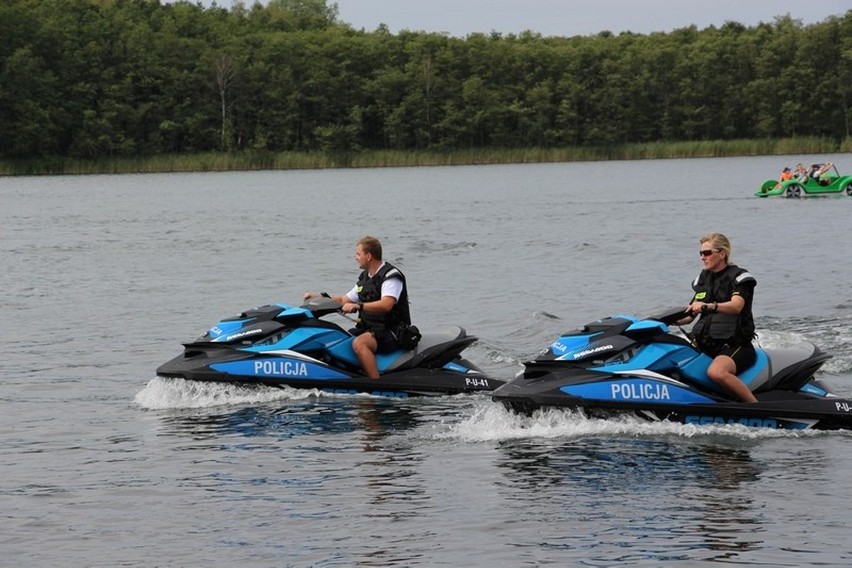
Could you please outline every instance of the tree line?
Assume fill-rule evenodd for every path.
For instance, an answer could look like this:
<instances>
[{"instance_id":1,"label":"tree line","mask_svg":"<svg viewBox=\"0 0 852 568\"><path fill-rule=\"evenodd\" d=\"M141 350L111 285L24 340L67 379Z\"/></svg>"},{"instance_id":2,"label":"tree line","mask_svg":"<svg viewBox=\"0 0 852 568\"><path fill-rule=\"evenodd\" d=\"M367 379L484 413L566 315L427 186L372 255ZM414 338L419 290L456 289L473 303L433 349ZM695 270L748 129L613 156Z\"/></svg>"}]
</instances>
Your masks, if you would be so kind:
<instances>
[{"instance_id":1,"label":"tree line","mask_svg":"<svg viewBox=\"0 0 852 568\"><path fill-rule=\"evenodd\" d=\"M358 30L339 20L337 6L322 0L272 0L266 4L203 7L186 1L163 5L157 0L2 0L0 16L0 158L70 157L86 159L224 151L356 152L360 150L452 150L474 148L600 146L663 141L726 140L813 136L844 140L850 137L852 94L852 11L807 26L787 15L750 27L734 22L699 30L694 25L665 33L546 37L530 31L521 34L475 33L463 38L417 31Z\"/></svg>"}]
</instances>

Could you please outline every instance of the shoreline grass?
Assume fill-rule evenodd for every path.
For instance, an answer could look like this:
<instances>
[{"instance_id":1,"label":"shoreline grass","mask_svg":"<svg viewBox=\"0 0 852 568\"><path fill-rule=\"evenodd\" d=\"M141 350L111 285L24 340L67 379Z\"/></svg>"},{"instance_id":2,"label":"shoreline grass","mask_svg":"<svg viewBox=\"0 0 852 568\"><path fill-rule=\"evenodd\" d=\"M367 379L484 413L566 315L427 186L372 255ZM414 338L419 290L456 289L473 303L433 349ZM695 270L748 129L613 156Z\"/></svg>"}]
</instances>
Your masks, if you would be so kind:
<instances>
[{"instance_id":1,"label":"shoreline grass","mask_svg":"<svg viewBox=\"0 0 852 568\"><path fill-rule=\"evenodd\" d=\"M399 167L591 161L693 158L774 155L820 154L852 152L852 137L839 142L826 138L801 137L789 139L675 142L656 142L603 147L532 148L507 149L492 148L440 151L408 151L386 150L330 154L298 152L268 152L248 151L87 160L67 158L43 159L0 160L0 176L114 174L129 173L200 172L344 168Z\"/></svg>"}]
</instances>

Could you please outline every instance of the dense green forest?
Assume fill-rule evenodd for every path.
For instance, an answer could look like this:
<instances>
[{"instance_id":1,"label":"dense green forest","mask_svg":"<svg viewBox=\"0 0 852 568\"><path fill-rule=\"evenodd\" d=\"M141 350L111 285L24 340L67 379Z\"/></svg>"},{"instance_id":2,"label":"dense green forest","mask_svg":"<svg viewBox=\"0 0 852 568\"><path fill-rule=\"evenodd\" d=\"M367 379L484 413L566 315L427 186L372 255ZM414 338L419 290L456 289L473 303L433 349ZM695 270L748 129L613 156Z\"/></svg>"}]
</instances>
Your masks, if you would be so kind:
<instances>
[{"instance_id":1,"label":"dense green forest","mask_svg":"<svg viewBox=\"0 0 852 568\"><path fill-rule=\"evenodd\" d=\"M154 0L1 0L0 5L0 159L100 159L218 152L283 152L436 151L523 148L598 147L641 143L814 137L848 144L852 114L852 11L808 25L784 15L750 28L734 22L699 30L693 26L666 33L547 37L531 32L518 35L472 34L464 38L416 31L357 30L338 19L337 5L323 0L278 0L226 8L182 2L163 4Z\"/></svg>"}]
</instances>

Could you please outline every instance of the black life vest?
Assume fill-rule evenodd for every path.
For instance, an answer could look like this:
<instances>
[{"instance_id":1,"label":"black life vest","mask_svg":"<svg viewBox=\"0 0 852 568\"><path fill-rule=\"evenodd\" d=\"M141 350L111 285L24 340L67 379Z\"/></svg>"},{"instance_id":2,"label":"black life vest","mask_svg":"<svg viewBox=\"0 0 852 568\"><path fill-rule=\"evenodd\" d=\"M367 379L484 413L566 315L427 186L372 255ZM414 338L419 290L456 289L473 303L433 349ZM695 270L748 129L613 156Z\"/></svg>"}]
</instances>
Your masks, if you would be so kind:
<instances>
[{"instance_id":1,"label":"black life vest","mask_svg":"<svg viewBox=\"0 0 852 568\"><path fill-rule=\"evenodd\" d=\"M746 270L730 264L725 269L717 273L704 269L693 282L692 286L695 293L692 300L708 303L718 303L730 301L737 286L750 286L749 294L742 294L745 304L740 314L708 313L701 315L692 330L699 348L710 350L717 349L726 343L732 346L750 343L755 336L755 326L752 311L753 289L756 284L755 278Z\"/></svg>"},{"instance_id":2,"label":"black life vest","mask_svg":"<svg viewBox=\"0 0 852 568\"><path fill-rule=\"evenodd\" d=\"M403 285L400 296L391 311L383 314L362 311L359 322L357 327L363 330L369 330L378 331L386 328L398 337L401 329L411 325L407 286L405 278L401 271L389 263L385 263L371 278L366 269L361 273L357 282L357 290L360 303L378 301L381 297L382 283L387 279L394 278L400 279Z\"/></svg>"}]
</instances>

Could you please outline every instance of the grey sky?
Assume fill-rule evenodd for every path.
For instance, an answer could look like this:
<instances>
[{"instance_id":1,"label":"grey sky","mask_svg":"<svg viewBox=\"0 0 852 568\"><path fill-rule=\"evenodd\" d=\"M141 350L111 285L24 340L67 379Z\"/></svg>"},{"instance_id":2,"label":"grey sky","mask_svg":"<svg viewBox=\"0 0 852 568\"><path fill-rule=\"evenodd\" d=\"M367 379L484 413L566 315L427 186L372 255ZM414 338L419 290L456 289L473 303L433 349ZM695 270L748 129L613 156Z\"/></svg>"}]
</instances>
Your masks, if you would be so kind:
<instances>
[{"instance_id":1,"label":"grey sky","mask_svg":"<svg viewBox=\"0 0 852 568\"><path fill-rule=\"evenodd\" d=\"M713 25L718 27L728 21L736 21L748 26L774 21L775 17L788 14L806 24L821 21L832 15L842 15L852 7L849 0L426 0L329 0L339 6L339 18L357 29L374 30L384 22L393 34L405 29L415 31L444 32L461 37L474 32L488 33L495 31L505 34L530 30L548 36L592 35L604 30L616 33L627 31L646 34L655 31L669 31L694 24L700 29Z\"/></svg>"}]
</instances>

